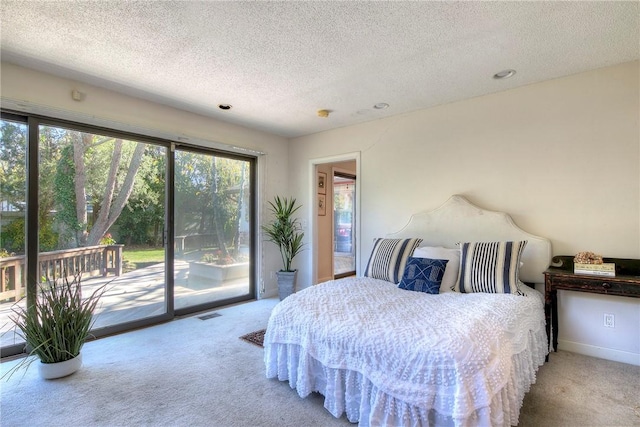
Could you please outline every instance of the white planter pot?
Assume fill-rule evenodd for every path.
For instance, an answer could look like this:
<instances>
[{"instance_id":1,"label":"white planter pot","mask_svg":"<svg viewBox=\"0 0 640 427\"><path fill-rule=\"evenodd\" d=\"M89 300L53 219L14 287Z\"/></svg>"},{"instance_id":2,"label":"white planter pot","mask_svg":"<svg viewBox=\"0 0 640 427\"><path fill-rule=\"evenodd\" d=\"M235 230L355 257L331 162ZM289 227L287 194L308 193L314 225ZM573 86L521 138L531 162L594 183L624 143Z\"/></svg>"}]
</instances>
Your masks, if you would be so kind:
<instances>
[{"instance_id":1,"label":"white planter pot","mask_svg":"<svg viewBox=\"0 0 640 427\"><path fill-rule=\"evenodd\" d=\"M45 363L39 362L38 367L40 376L44 379L52 379L61 378L70 375L79 370L82 365L82 355L81 353L76 357L66 361L55 363Z\"/></svg>"}]
</instances>

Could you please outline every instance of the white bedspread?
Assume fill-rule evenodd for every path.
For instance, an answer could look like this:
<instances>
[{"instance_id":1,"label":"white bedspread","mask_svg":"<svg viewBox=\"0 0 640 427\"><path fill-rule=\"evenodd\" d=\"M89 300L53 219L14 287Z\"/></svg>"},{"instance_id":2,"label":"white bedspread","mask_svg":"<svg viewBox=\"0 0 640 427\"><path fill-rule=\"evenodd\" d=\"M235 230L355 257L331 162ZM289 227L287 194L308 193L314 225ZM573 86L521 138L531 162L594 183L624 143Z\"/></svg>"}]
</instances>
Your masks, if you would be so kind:
<instances>
[{"instance_id":1,"label":"white bedspread","mask_svg":"<svg viewBox=\"0 0 640 427\"><path fill-rule=\"evenodd\" d=\"M274 307L264 340L266 377L289 381L302 398L317 390L325 396L325 407L337 418L345 412L349 420L364 425L516 425L524 394L535 380L535 372L542 363L547 352L543 305L539 292L529 289L529 296L449 293L434 295L398 289L394 284L370 278L350 278L320 284L292 295Z\"/></svg>"}]
</instances>

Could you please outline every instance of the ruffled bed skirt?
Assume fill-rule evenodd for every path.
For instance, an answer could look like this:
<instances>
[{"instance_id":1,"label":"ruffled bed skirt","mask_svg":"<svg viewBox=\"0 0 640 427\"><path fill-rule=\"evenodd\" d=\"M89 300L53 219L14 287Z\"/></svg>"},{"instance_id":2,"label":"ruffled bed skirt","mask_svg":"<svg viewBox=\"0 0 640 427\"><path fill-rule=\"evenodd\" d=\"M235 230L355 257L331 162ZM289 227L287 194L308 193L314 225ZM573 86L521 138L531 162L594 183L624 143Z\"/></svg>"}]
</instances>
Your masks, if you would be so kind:
<instances>
[{"instance_id":1,"label":"ruffled bed skirt","mask_svg":"<svg viewBox=\"0 0 640 427\"><path fill-rule=\"evenodd\" d=\"M300 345L271 343L265 345L265 356L266 374L268 378L277 378L281 381L289 381L290 387L296 389L300 397L304 398L313 392L319 392L325 397L324 406L336 419L346 413L348 420L363 427L372 426L454 426L458 427L475 426L504 426L517 425L524 396L535 381L537 368L543 364L547 353L547 340L544 324L535 331L530 331L528 342L525 350L513 355L509 380L494 396L489 407L481 407L461 418L452 418L451 413L438 413L433 408L413 406L397 399L381 390L359 372L350 370L329 368L311 356Z\"/></svg>"}]
</instances>

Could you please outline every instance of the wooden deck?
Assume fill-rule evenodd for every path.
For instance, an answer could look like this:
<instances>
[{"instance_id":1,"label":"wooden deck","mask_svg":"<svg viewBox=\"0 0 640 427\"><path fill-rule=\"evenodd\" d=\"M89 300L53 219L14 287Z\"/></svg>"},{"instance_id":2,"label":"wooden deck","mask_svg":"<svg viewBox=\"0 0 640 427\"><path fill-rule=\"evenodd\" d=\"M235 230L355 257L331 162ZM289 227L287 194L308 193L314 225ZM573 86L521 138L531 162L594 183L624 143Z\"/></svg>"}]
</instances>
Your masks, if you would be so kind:
<instances>
[{"instance_id":1,"label":"wooden deck","mask_svg":"<svg viewBox=\"0 0 640 427\"><path fill-rule=\"evenodd\" d=\"M150 266L125 273L120 276L94 277L82 279L83 292L90 293L98 287L107 284L107 290L103 296L96 311L94 327L98 328L141 319L165 313L165 273L164 262ZM249 277L217 283L212 281L188 280L189 263L185 261L176 261L174 265L175 275L175 309L248 294L249 288ZM5 346L17 343L13 323L9 319L14 302L0 304L0 345ZM19 304L26 304L23 299Z\"/></svg>"}]
</instances>

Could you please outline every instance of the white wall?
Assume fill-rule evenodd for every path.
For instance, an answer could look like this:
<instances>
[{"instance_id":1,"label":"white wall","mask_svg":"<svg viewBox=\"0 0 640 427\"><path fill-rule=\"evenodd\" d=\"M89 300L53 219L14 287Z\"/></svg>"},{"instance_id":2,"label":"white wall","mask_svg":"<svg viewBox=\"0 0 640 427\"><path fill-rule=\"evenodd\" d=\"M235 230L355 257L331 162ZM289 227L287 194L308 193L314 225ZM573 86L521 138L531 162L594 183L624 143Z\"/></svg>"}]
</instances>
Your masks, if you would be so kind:
<instances>
[{"instance_id":1,"label":"white wall","mask_svg":"<svg viewBox=\"0 0 640 427\"><path fill-rule=\"evenodd\" d=\"M484 208L509 212L519 227L552 240L554 254L572 255L579 251L593 251L609 257L640 258L640 146L639 65L636 61L433 108L291 140L289 157L293 195L300 200L308 200L312 185L308 169L315 159L360 151L361 240L360 265L366 265L373 238L401 229L412 213L437 207L453 194L460 194ZM640 300L562 291L559 297L560 348L640 365ZM312 285L313 251L307 251L298 260L302 287ZM616 329L603 328L603 313L615 313ZM302 215L309 217L309 207L305 206Z\"/></svg>"},{"instance_id":2,"label":"white wall","mask_svg":"<svg viewBox=\"0 0 640 427\"><path fill-rule=\"evenodd\" d=\"M3 62L0 66L0 91L3 108L11 108L44 115L164 138L178 142L180 138L188 138L190 143L211 147L239 151L232 147L238 147L266 153L258 157L258 169L260 204L259 218L265 218L267 214L265 204L277 194L289 194L287 170L288 160L288 142L285 138L227 123L95 87ZM261 272L276 271L281 268L281 259L276 246L260 241L258 265ZM263 277L265 291L260 297L277 296L277 282L268 274L260 274L257 286L261 289ZM71 99L71 90L75 88L86 94L82 103Z\"/></svg>"}]
</instances>

